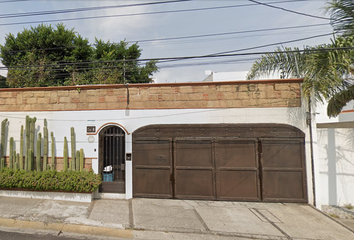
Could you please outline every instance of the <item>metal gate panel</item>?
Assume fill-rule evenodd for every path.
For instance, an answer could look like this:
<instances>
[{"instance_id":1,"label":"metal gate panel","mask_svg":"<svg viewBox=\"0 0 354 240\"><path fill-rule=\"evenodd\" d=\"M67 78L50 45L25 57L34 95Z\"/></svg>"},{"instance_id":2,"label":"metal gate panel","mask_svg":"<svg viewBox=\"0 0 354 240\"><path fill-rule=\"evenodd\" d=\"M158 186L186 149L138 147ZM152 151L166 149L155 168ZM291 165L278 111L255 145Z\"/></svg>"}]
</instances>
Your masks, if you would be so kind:
<instances>
[{"instance_id":1,"label":"metal gate panel","mask_svg":"<svg viewBox=\"0 0 354 240\"><path fill-rule=\"evenodd\" d=\"M215 145L216 182L217 196L217 200L231 200L254 201L260 201L260 186L259 181L258 158L258 144L256 139L226 139L220 140L218 139Z\"/></svg>"},{"instance_id":2,"label":"metal gate panel","mask_svg":"<svg viewBox=\"0 0 354 240\"><path fill-rule=\"evenodd\" d=\"M167 139L163 140L139 140L133 142L133 152L134 156L133 163L133 197L148 197L171 198L173 197L172 182L172 143L171 139Z\"/></svg>"},{"instance_id":3,"label":"metal gate panel","mask_svg":"<svg viewBox=\"0 0 354 240\"><path fill-rule=\"evenodd\" d=\"M175 193L175 198L190 199L205 199L212 200L216 199L215 188L215 173L214 162L213 141L210 139L198 139L176 138L174 144L174 161Z\"/></svg>"},{"instance_id":4,"label":"metal gate panel","mask_svg":"<svg viewBox=\"0 0 354 240\"><path fill-rule=\"evenodd\" d=\"M262 149L261 159L262 175L262 195L264 201L299 202L307 202L307 193L304 150L304 141L302 138L288 139L278 139L261 139Z\"/></svg>"}]
</instances>

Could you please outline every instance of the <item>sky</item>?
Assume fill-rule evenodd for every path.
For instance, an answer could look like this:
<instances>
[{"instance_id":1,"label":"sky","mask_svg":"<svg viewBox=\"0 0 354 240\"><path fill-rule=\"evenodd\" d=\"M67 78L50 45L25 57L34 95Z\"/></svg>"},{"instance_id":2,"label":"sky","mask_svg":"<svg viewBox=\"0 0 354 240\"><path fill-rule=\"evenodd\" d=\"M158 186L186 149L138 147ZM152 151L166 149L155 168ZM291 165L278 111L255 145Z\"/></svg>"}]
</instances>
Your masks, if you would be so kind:
<instances>
[{"instance_id":1,"label":"sky","mask_svg":"<svg viewBox=\"0 0 354 240\"><path fill-rule=\"evenodd\" d=\"M125 40L131 44L137 42L142 50L141 59L154 59L199 56L204 56L196 59L168 61L160 60L158 64L159 71L153 75L157 83L192 82L199 82L206 78L205 71L222 72L247 71L251 68L253 62L262 55L257 53L273 51L278 47L298 47L311 46L330 42L332 30L328 16L324 12L325 0L259 0L255 1L243 0L193 0L185 1L163 0L124 0L99 1L75 0L77 1L61 0L32 1L28 0L0 0L0 44L4 44L6 35L10 33L16 34L24 29L42 23L55 25L61 22L69 29L74 28L83 38L88 38L90 43L94 43L95 37L106 41L117 42ZM238 54L252 53L248 55L241 55L217 57L204 57L209 55L223 52ZM33 12L53 11L66 9L65 13L35 15ZM90 8L97 7L94 11L68 12L67 9ZM6 76L6 70L0 70L0 75ZM26 13L30 13L35 16L19 16ZM123 7L125 5L136 5Z\"/></svg>"}]
</instances>

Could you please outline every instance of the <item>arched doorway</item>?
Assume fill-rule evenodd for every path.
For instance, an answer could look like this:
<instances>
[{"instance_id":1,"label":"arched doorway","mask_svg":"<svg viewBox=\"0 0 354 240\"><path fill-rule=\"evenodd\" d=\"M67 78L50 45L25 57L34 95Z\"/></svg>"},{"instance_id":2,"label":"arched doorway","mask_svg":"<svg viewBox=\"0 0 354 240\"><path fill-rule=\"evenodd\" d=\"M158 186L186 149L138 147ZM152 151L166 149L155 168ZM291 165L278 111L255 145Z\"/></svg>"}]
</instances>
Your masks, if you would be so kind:
<instances>
[{"instance_id":1,"label":"arched doorway","mask_svg":"<svg viewBox=\"0 0 354 240\"><path fill-rule=\"evenodd\" d=\"M99 170L101 175L103 179L101 187L99 192L116 193L125 193L125 132L119 127L114 125L110 125L102 129L99 134Z\"/></svg>"}]
</instances>

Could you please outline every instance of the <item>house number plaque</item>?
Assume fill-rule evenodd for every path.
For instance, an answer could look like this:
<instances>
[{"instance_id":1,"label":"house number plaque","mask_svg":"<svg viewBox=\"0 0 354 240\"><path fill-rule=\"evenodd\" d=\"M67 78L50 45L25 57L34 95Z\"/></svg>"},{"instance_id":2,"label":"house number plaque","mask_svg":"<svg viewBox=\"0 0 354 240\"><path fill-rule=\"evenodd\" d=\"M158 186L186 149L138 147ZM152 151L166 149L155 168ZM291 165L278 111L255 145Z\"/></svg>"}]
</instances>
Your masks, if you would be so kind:
<instances>
[{"instance_id":1,"label":"house number plaque","mask_svg":"<svg viewBox=\"0 0 354 240\"><path fill-rule=\"evenodd\" d=\"M96 131L96 126L87 126L87 133L95 133Z\"/></svg>"}]
</instances>

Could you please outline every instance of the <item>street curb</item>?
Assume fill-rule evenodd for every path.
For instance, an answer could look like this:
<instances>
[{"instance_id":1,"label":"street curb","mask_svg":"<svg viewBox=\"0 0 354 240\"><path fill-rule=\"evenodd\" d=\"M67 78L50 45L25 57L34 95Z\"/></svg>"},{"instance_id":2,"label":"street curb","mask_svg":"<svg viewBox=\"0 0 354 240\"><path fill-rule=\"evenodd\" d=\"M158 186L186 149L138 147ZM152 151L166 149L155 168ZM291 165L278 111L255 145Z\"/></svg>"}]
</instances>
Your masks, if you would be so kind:
<instances>
[{"instance_id":1,"label":"street curb","mask_svg":"<svg viewBox=\"0 0 354 240\"><path fill-rule=\"evenodd\" d=\"M12 219L0 218L0 226L13 228L26 229L34 229L41 230L54 231L58 232L58 236L61 233L67 233L65 232L72 233L104 236L109 237L124 238L131 239L133 238L133 234L132 230L118 229L109 228L92 226L60 223L46 223L34 221L26 221L16 220Z\"/></svg>"},{"instance_id":2,"label":"street curb","mask_svg":"<svg viewBox=\"0 0 354 240\"><path fill-rule=\"evenodd\" d=\"M336 219L332 217L326 213L322 211L311 205L309 205L310 207L323 215L335 222L348 230L354 233L354 229L352 229L352 228L348 226Z\"/></svg>"}]
</instances>

